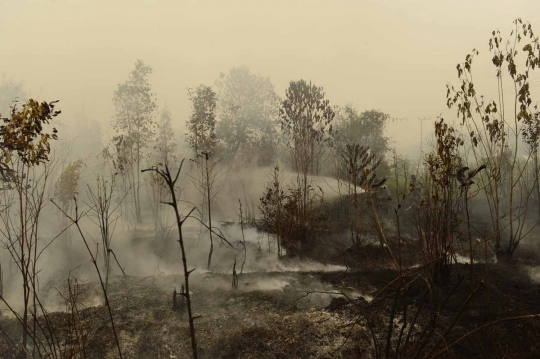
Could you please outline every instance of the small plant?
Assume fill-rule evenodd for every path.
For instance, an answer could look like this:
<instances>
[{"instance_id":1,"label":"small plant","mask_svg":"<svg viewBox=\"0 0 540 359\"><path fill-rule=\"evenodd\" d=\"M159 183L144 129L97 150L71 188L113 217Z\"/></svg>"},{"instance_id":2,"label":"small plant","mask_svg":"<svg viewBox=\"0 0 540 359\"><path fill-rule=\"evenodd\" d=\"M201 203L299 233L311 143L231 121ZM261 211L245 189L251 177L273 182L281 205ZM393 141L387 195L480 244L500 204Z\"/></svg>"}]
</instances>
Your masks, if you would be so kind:
<instances>
[{"instance_id":1,"label":"small plant","mask_svg":"<svg viewBox=\"0 0 540 359\"><path fill-rule=\"evenodd\" d=\"M422 244L422 251L424 268L432 273L432 281L437 282L445 282L450 274L451 264L455 254L456 234L461 222L459 214L459 209L462 191L456 177L457 170L462 166L459 148L463 145L463 141L457 134L456 130L442 120L435 122L436 150L426 156L426 161L428 177L424 187L424 202L415 210L414 221L418 236Z\"/></svg>"}]
</instances>

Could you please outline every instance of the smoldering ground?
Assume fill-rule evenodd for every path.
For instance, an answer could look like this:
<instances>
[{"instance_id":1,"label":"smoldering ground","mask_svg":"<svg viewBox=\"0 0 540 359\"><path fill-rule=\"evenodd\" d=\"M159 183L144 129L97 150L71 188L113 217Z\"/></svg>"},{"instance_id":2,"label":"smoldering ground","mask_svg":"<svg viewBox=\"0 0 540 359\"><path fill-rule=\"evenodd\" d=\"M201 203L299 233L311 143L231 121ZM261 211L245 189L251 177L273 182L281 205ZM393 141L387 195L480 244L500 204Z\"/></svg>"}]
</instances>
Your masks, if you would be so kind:
<instances>
[{"instance_id":1,"label":"smoldering ground","mask_svg":"<svg viewBox=\"0 0 540 359\"><path fill-rule=\"evenodd\" d=\"M220 188L216 197L213 214L219 230L228 243L214 235L216 244L212 272L231 276L234 261L239 274L243 263L243 273L266 273L345 271L345 266L326 264L308 260L279 260L275 254L277 249L274 235L259 230L249 223L240 226L239 204L243 203L244 215L251 209L251 217L259 216L258 204L261 190L270 178L273 168L228 172L228 168L223 168L224 177L215 185ZM125 272L127 276L144 277L156 275L178 275L182 270L181 256L177 240L176 224L169 206L160 203L162 207L161 215L166 228L159 233L155 231L150 219L152 213L149 207L144 208L145 223L132 230L122 219L122 206L118 207L118 221L112 225L112 246L116 259L111 266L113 275L118 276ZM41 229L42 252L39 261L39 280L44 306L51 311L63 310L61 291L65 287L67 278L72 277L83 283L95 282L97 277L86 247L75 226L62 218L63 214L49 203L48 211L44 211ZM209 247L209 231L195 219L188 219L183 227L189 266L196 268L195 274L206 273ZM3 253L4 297L18 311L22 304L21 279L15 263L8 253ZM81 229L98 261L103 266L102 245L96 219L87 214L81 221ZM186 166L182 175L181 196L180 204L182 213L186 213L195 205L200 205L200 195L190 178L189 168ZM337 181L329 177L315 177L313 182L328 200L335 199L339 190ZM88 212L87 190L81 192L77 199L80 213ZM287 171L282 180L286 186L294 179L294 173ZM86 305L101 303L97 291L95 298L90 298ZM199 210L192 215L206 221ZM257 284L255 288L264 288L265 284ZM245 239L246 252L242 246ZM281 284L287 285L282 279Z\"/></svg>"}]
</instances>

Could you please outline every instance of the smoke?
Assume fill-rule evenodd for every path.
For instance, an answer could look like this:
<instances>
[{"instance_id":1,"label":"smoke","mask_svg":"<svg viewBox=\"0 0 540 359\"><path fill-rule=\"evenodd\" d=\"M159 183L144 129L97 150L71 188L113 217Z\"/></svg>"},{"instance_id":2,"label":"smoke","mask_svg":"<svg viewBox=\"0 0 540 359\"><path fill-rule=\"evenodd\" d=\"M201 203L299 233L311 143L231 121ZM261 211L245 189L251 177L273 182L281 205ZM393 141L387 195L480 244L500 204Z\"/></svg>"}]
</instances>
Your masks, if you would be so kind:
<instances>
[{"instance_id":1,"label":"smoke","mask_svg":"<svg viewBox=\"0 0 540 359\"><path fill-rule=\"evenodd\" d=\"M233 172L220 167L224 174L216 185L219 190L213 202L213 224L222 232L228 243L213 235L214 245L211 272L231 276L235 259L237 273L252 274L327 272L337 272L347 270L342 266L325 264L307 260L277 259L275 237L248 225L239 226L241 201L244 218L259 216L259 205L264 187L270 180L273 168L245 169ZM171 206L162 205L161 215L166 230L156 233L152 218L153 214L145 187L141 187L143 222L133 229L133 223L126 221L123 206L118 209L120 217L115 225L111 247L118 261L111 260L112 276L122 276L121 266L126 275L140 277L160 275L179 275L184 273L175 220ZM98 276L81 236L73 225L64 234L58 236L70 224L52 204L47 203L46 209L42 212L39 241L42 251L38 260L39 296L45 307L50 311L65 310L65 304L62 296L67 294L66 284L68 277L75 279L80 283L98 283ZM182 228L187 255L188 269L195 269L194 275L200 276L209 273L207 266L210 243L210 233L197 219L188 218ZM3 295L16 311L22 309L22 279L17 267L7 251L3 251L0 259L4 275ZM195 206L201 208L202 196L191 179L196 169L185 166L179 181L180 203L181 213L185 215ZM81 219L80 226L104 277L103 256L100 229L88 214ZM290 276L277 279L260 278L244 285L243 290L281 290L291 284ZM322 190L326 199L332 199L339 195L340 184L332 177L314 176L312 180L315 187ZM95 185L95 178L99 173L92 164L96 160L88 162L82 177L81 189ZM84 306L100 305L102 296L97 285L94 294L86 296ZM84 214L89 208L86 190L81 190L78 195L79 211ZM295 173L283 171L284 187L292 186ZM207 217L198 210L192 213L206 224ZM228 278L222 286L230 288L230 283Z\"/></svg>"}]
</instances>

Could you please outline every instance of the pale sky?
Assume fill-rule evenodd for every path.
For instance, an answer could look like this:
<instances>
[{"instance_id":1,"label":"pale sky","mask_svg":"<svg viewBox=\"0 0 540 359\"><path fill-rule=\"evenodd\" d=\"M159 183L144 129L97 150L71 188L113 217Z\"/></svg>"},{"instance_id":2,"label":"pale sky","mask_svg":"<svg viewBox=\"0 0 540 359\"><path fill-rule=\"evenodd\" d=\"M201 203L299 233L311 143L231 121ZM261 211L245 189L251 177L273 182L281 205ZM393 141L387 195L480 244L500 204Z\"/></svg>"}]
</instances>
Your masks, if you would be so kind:
<instances>
[{"instance_id":1,"label":"pale sky","mask_svg":"<svg viewBox=\"0 0 540 359\"><path fill-rule=\"evenodd\" d=\"M378 109L398 118L409 120L390 125L389 135L393 137L398 151L418 151L420 128L418 117L435 117L442 113L448 119L455 119L455 113L446 109L446 82L457 83L456 65L475 47L480 51L475 75L486 95L494 95L496 91L494 72L487 44L492 30L499 28L506 37L512 29L516 16L528 21L540 35L540 0L520 1L473 0L379 1L297 1L293 0L239 1L226 0L204 1L120 1L90 0L84 1L50 0L46 1L0 0L0 72L15 80L23 80L28 94L40 100L60 100L63 121L75 120L84 110L85 116L101 121L104 133L114 113L112 95L118 83L126 79L138 57L155 69L151 79L160 107L166 103L171 111L177 129L182 129L190 111L186 88L203 84L212 85L219 75L235 66L246 65L255 73L270 77L279 96L283 96L289 81L303 78L323 87L331 103L338 105L353 104L360 110ZM425 122L424 133L431 131L432 125ZM540 78L540 71L531 78Z\"/></svg>"}]
</instances>

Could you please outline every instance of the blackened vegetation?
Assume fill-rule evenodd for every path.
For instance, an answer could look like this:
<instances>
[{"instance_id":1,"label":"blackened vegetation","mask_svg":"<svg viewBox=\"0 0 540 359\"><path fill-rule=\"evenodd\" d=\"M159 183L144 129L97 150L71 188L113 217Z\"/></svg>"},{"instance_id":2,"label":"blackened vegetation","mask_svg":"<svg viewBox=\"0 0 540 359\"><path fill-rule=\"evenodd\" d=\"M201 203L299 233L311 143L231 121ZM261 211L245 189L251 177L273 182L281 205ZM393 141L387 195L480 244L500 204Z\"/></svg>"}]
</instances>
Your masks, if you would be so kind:
<instances>
[{"instance_id":1,"label":"blackened vegetation","mask_svg":"<svg viewBox=\"0 0 540 359\"><path fill-rule=\"evenodd\" d=\"M149 169L142 170L142 172L152 171L156 173L163 178L169 189L171 199L170 202L163 202L173 207L178 231L178 242L180 246L181 252L184 275L184 282L181 294L186 300L186 305L189 319L190 333L193 357L194 359L198 358L197 342L196 341L194 320L201 316L194 316L193 314L189 288L189 276L195 269L188 270L187 259L182 230L182 225L194 209L189 212L187 216L181 217L178 206L177 196L175 187L182 169L183 162L182 160L174 178L169 169L168 165L164 165L164 169L160 169L159 167L153 167ZM184 290L184 284L185 286L185 293Z\"/></svg>"},{"instance_id":2,"label":"blackened vegetation","mask_svg":"<svg viewBox=\"0 0 540 359\"><path fill-rule=\"evenodd\" d=\"M499 101L486 102L476 92L471 73L476 50L457 66L460 88L448 87L448 107L456 107L463 127L455 127L440 117L434 124L434 142L415 166L393 152L393 165L388 160L388 142L383 130L389 116L376 110L359 113L349 105L340 110L330 104L322 88L303 80L290 82L281 102L268 79L250 74L248 68L235 68L218 83L219 94L204 84L189 93L193 111L186 124L192 159L191 183L199 191L201 208L180 199L182 162L175 157L170 112L163 110L158 143L152 146L155 104L148 77L152 69L139 60L127 81L115 93L117 136L113 138L114 154L105 149L102 164L111 172L97 178L95 189L88 185L86 209L78 207L82 160L67 162L56 182L53 203L63 217L63 226L75 228L99 282L83 283L70 272L64 287L54 288L61 299L63 312L48 312L45 302L53 288L40 289L39 273L47 261L37 261L55 238L43 245L39 223L45 202L52 161L49 141L56 140L56 131L45 128L59 113L54 104L29 100L22 108L14 107L0 128L0 176L3 183L0 234L11 261L0 265L0 298L10 317L0 317L0 358L182 358L510 358L537 357L540 350L540 286L536 280L539 261L535 240L540 204L538 153L539 113L531 98L529 73L540 65L540 45L529 24L518 19L506 48L497 30L489 41L499 85ZM140 170L151 147L157 151L145 175L155 235L143 254L136 254L142 265L148 252L170 267L171 275L129 276L120 264L123 254L112 240L115 224L121 218L117 210L125 209L125 223L139 235L144 221L144 196L140 196ZM239 218L226 237L219 227L218 197L234 195L220 192L222 175L241 166L241 161L275 166L262 192L257 219L241 178L244 199L232 198ZM8 267L17 272L22 299L18 308L5 297L4 272ZM514 88L513 117L504 111L503 74L506 70ZM100 232L94 244L82 225L84 218L93 219ZM188 230L197 230L208 239L202 253ZM166 225L166 211L157 208L168 208L175 217L172 228ZM187 263L207 266L202 274ZM519 52L525 54L523 69L517 62ZM333 181L324 190L322 181ZM112 273L118 266L123 276ZM266 236L269 250L261 244ZM190 218L197 226L185 225Z\"/></svg>"}]
</instances>

